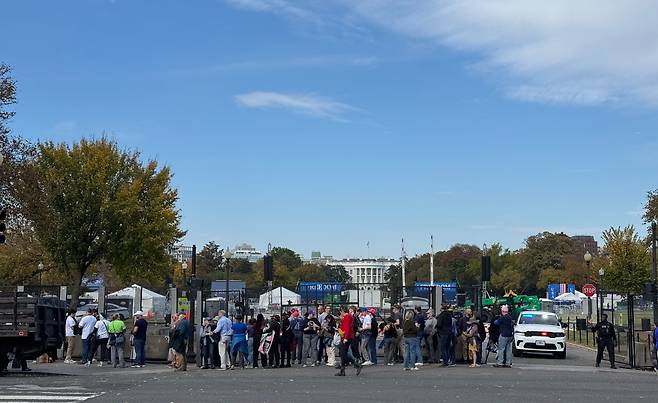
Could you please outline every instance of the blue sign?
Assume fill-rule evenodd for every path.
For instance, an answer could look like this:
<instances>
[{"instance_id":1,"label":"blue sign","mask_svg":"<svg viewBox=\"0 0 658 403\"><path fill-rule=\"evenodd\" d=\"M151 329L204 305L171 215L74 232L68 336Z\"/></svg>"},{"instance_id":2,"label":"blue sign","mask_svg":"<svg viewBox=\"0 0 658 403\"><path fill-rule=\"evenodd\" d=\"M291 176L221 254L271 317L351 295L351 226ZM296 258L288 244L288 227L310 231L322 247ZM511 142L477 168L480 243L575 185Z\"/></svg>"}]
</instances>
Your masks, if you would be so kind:
<instances>
[{"instance_id":1,"label":"blue sign","mask_svg":"<svg viewBox=\"0 0 658 403\"><path fill-rule=\"evenodd\" d=\"M317 301L329 299L329 296L339 294L344 290L344 285L340 283L331 283L309 282L300 282L298 286L298 293L300 294L302 302L313 301Z\"/></svg>"},{"instance_id":2,"label":"blue sign","mask_svg":"<svg viewBox=\"0 0 658 403\"><path fill-rule=\"evenodd\" d=\"M547 286L547 299L553 300L560 295L566 293L575 293L576 289L575 284L563 284L565 283L559 284L554 283Z\"/></svg>"},{"instance_id":3,"label":"blue sign","mask_svg":"<svg viewBox=\"0 0 658 403\"><path fill-rule=\"evenodd\" d=\"M442 288L443 294L443 302L446 303L455 304L457 301L456 295L457 293L457 286L456 282L434 282L434 286ZM416 296L425 298L429 298L430 288L431 287L429 282L415 282L415 290Z\"/></svg>"}]
</instances>

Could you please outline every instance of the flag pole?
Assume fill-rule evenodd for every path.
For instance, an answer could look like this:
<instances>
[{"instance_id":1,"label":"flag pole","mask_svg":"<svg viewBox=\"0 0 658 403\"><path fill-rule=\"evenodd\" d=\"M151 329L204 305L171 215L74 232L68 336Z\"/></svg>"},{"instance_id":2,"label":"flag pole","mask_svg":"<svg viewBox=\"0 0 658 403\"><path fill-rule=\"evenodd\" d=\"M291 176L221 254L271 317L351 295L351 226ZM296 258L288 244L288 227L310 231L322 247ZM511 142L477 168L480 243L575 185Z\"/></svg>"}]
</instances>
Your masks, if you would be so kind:
<instances>
[{"instance_id":1,"label":"flag pole","mask_svg":"<svg viewBox=\"0 0 658 403\"><path fill-rule=\"evenodd\" d=\"M405 258L404 241L402 237L401 246L401 271L402 277L403 297L405 293L406 284L405 271Z\"/></svg>"},{"instance_id":2,"label":"flag pole","mask_svg":"<svg viewBox=\"0 0 658 403\"><path fill-rule=\"evenodd\" d=\"M430 286L434 286L434 256L433 239L433 235L431 235L431 242L430 261Z\"/></svg>"}]
</instances>

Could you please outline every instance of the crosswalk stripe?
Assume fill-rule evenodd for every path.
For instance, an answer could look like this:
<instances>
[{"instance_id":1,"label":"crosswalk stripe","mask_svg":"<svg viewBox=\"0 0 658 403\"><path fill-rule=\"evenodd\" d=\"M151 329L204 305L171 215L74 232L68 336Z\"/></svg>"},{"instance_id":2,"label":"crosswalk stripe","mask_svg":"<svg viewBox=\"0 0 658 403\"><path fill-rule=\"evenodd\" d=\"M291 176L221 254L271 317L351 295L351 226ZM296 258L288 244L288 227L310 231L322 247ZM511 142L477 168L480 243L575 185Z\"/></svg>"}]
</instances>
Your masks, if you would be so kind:
<instances>
[{"instance_id":1,"label":"crosswalk stripe","mask_svg":"<svg viewBox=\"0 0 658 403\"><path fill-rule=\"evenodd\" d=\"M33 394L9 395L0 395L0 402L6 403L8 401L19 401L23 402L28 401L69 402L77 402L87 400L98 396L101 394L93 393L92 394L82 395L37 395Z\"/></svg>"}]
</instances>

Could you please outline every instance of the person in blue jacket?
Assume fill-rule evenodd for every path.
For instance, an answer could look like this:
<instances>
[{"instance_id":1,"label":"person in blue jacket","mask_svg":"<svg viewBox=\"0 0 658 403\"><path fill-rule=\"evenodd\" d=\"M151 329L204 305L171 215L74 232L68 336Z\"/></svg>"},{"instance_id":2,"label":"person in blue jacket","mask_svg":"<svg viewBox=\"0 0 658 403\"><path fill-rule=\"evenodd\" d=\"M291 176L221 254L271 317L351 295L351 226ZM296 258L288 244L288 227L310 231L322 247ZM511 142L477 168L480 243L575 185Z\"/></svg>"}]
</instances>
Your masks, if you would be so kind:
<instances>
[{"instance_id":1,"label":"person in blue jacket","mask_svg":"<svg viewBox=\"0 0 658 403\"><path fill-rule=\"evenodd\" d=\"M498 340L498 350L494 367L512 367L512 354L513 332L513 321L509 313L508 305L503 305L501 308L501 316L493 322L499 328L500 334Z\"/></svg>"},{"instance_id":2,"label":"person in blue jacket","mask_svg":"<svg viewBox=\"0 0 658 403\"><path fill-rule=\"evenodd\" d=\"M243 368L251 363L246 362L248 355L247 330L247 325L243 322L243 318L240 314L235 317L235 321L232 326L231 351L232 361L233 365L230 367L232 370L237 363L237 353L240 352L242 353L243 359L241 364Z\"/></svg>"}]
</instances>

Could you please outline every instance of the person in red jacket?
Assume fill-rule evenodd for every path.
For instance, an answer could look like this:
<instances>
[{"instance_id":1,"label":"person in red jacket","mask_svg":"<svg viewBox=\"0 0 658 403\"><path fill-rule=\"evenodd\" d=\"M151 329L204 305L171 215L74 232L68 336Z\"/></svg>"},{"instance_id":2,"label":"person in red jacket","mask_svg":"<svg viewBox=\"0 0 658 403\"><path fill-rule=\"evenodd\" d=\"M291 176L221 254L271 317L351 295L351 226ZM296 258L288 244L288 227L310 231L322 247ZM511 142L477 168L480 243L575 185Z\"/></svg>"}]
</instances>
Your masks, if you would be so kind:
<instances>
[{"instance_id":1,"label":"person in red jacket","mask_svg":"<svg viewBox=\"0 0 658 403\"><path fill-rule=\"evenodd\" d=\"M341 337L340 352L341 362L340 371L334 375L339 376L345 376L345 369L346 365L351 363L356 366L356 376L360 374L362 368L361 364L355 361L354 357L347 355L354 340L354 329L353 324L354 318L349 312L347 307L343 307L341 311L341 316L340 325L338 331Z\"/></svg>"}]
</instances>

